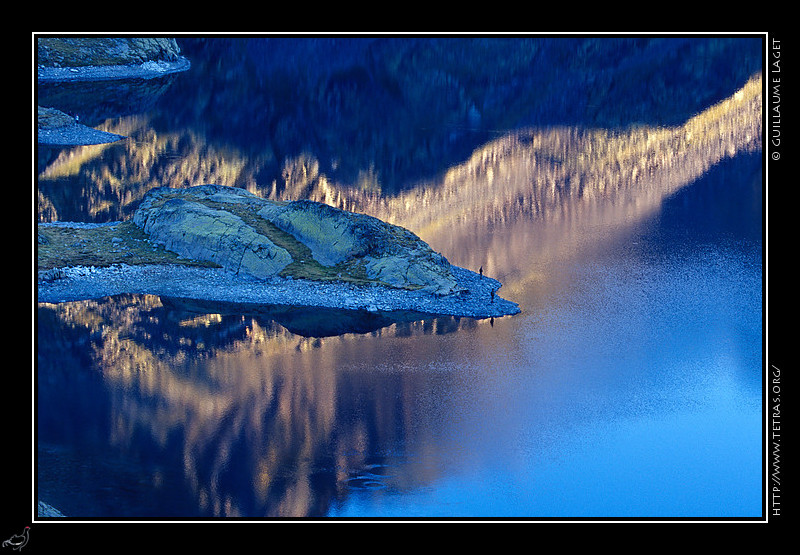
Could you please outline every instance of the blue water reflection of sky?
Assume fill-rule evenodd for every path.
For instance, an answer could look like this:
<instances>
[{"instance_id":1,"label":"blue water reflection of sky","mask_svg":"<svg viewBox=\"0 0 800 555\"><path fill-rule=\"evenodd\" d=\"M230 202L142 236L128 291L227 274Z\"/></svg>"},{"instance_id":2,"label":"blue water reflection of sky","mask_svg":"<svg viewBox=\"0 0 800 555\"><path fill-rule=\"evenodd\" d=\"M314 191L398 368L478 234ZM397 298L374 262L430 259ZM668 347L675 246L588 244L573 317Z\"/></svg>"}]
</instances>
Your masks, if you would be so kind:
<instances>
[{"instance_id":1,"label":"blue water reflection of sky","mask_svg":"<svg viewBox=\"0 0 800 555\"><path fill-rule=\"evenodd\" d=\"M526 305L535 308L511 322L497 323L501 337L512 327L517 338L472 361L473 368L460 370L470 393L457 399L450 413L463 415L440 441L453 449L439 457L440 478L413 492L396 492L389 488L356 493L332 510L333 516L405 516L545 518L613 517L694 518L759 517L762 511L761 406L762 317L760 240L751 236L709 233L678 242L686 211L668 204L660 216L639 226L628 240L586 261L549 269L571 285ZM423 468L433 463L410 456L403 464ZM482 373L492 377L476 386Z\"/></svg>"}]
</instances>

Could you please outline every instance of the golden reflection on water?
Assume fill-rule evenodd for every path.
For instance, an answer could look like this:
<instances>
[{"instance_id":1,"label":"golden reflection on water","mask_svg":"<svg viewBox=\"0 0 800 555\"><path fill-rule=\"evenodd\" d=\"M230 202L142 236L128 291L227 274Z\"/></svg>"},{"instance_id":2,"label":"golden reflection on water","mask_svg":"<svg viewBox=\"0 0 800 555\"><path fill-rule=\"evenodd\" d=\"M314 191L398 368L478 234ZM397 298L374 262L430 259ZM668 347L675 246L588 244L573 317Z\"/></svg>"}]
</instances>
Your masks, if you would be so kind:
<instances>
[{"instance_id":1,"label":"golden reflection on water","mask_svg":"<svg viewBox=\"0 0 800 555\"><path fill-rule=\"evenodd\" d=\"M144 432L160 449L168 449L173 437L181 437L182 474L201 512L210 516L256 516L275 517L319 515L330 499L345 495L355 475L370 467L369 455L386 446L400 445L429 430L422 422L407 422L402 437L397 436L396 418L416 419L417 414L401 415L405 407L411 407L430 390L430 378L420 374L393 374L390 389L375 386L386 377L371 372L382 365L381 351L370 346L369 339L380 334L382 341L397 341L396 349L406 350L403 340L410 332L427 336L453 331L460 326L449 320L391 326L372 334L319 338L297 336L276 323L243 316L170 311L157 296L126 295L102 300L40 305L40 310L52 312L61 327L80 331L80 347L91 353L91 368L72 368L68 372L101 374L109 404L111 426L108 437L99 439L131 455L140 449L137 438ZM243 472L251 494L238 496L229 482L231 472ZM398 484L422 483L431 476L397 476ZM50 386L56 388L40 392L40 403L70 386ZM326 479L311 489L310 478L324 467ZM157 468L147 481L157 487L164 482ZM423 353L405 352L402 357L411 363ZM357 360L356 379L347 369ZM418 436L413 443L429 444ZM371 378L360 371L369 367Z\"/></svg>"},{"instance_id":2,"label":"golden reflection on water","mask_svg":"<svg viewBox=\"0 0 800 555\"><path fill-rule=\"evenodd\" d=\"M761 149L762 119L762 80L759 73L732 96L674 128L635 128L623 131L566 128L532 129L508 134L476 150L468 161L450 169L440 181L394 197L336 192L324 181L312 197L316 200L367 213L412 230L456 264L475 270L482 266L487 273L502 280L506 294L511 291L518 295L533 281L541 280L536 262L574 255L604 238L587 236L600 227L618 234L656 211L666 198L697 179L724 158Z\"/></svg>"},{"instance_id":3,"label":"golden reflection on water","mask_svg":"<svg viewBox=\"0 0 800 555\"><path fill-rule=\"evenodd\" d=\"M447 320L398 324L367 334L325 338L301 337L272 322L211 312L207 314L171 313L158 297L123 296L114 299L39 306L56 314L59 325L83 331L91 348L92 371L101 372L110 402L112 425L108 442L127 451L136 449L136 436L144 430L157 445L166 446L179 435L183 477L201 513L216 516L323 516L331 501L346 494L354 479L373 467L368 455L399 444L430 447L434 416L424 414L422 402L432 389L443 387L434 373L381 371L385 351L399 352L410 367L430 365L432 353L440 360L460 360L471 354L461 341L437 341L441 334L469 328L471 349L479 349L487 323ZM638 128L625 131L585 130L566 128L518 131L478 148L467 162L450 169L439 181L390 198L337 186L321 174L299 184L306 197L374 215L413 230L454 263L498 277L511 300L521 300L535 288L548 287L547 261L580 255L657 210L665 198L693 181L725 157L761 148L761 77L757 76L735 95L676 128ZM235 154L200 152L195 160L177 159L166 177L169 183L201 182L241 183L244 164ZM392 478L394 488L422 484L436 477L433 468L428 475L399 472ZM124 148L151 149L150 159L169 151L170 138L152 137L152 142ZM129 201L155 185L156 175L119 195ZM233 472L244 473L251 493L243 495L228 483ZM76 171L66 159L48 169L44 176ZM256 193L276 195L276 188L256 186L248 177L245 185ZM155 488L164 487L164 478L156 471L151 480ZM289 197L298 192L287 186L280 195ZM324 466L326 479L311 482ZM369 340L380 335L381 349Z\"/></svg>"}]
</instances>

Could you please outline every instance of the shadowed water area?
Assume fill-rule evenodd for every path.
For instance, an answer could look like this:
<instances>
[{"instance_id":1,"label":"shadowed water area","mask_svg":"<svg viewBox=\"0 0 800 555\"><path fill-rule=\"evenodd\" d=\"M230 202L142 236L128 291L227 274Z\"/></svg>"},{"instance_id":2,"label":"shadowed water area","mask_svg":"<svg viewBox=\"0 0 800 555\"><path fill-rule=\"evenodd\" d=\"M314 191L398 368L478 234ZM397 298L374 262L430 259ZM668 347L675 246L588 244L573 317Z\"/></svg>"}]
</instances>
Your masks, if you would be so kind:
<instances>
[{"instance_id":1,"label":"shadowed water area","mask_svg":"<svg viewBox=\"0 0 800 555\"><path fill-rule=\"evenodd\" d=\"M107 222L129 220L147 190L163 186L228 185L274 200L311 199L409 228L452 263L500 280L502 296L520 305L521 314L495 320L196 302L168 296L123 295L88 301L38 304L36 326L36 497L73 517L269 517L517 518L630 517L759 517L761 513L762 257L761 39L757 38L270 38L178 39L190 70L156 79L39 85L37 103L80 115L80 122L127 138L96 146L37 149L38 221Z\"/></svg>"}]
</instances>

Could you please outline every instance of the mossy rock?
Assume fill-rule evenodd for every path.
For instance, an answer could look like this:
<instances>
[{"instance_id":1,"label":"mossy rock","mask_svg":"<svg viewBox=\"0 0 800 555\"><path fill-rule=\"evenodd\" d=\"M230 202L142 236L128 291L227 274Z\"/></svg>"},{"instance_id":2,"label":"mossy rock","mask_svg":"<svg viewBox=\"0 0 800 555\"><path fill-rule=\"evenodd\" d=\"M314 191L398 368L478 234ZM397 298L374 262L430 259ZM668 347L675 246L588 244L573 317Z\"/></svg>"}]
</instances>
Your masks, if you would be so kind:
<instances>
[{"instance_id":1,"label":"mossy rock","mask_svg":"<svg viewBox=\"0 0 800 555\"><path fill-rule=\"evenodd\" d=\"M37 64L52 67L75 67L124 65L139 64L149 61L175 61L179 58L180 50L174 38L147 38L141 37L119 38L87 37L38 37L37 42Z\"/></svg>"},{"instance_id":2,"label":"mossy rock","mask_svg":"<svg viewBox=\"0 0 800 555\"><path fill-rule=\"evenodd\" d=\"M191 189L182 189L172 193L159 189L147 196L135 214L134 221L153 241L168 250L188 258L215 263L230 271L260 278L276 276L294 260L287 250L277 245L232 211L200 202L213 196L196 190L194 196Z\"/></svg>"},{"instance_id":3,"label":"mossy rock","mask_svg":"<svg viewBox=\"0 0 800 555\"><path fill-rule=\"evenodd\" d=\"M184 257L215 263L233 272L263 278L279 275L318 280L340 280L361 283L375 283L410 289L422 289L438 294L450 294L460 290L447 260L407 229L384 222L371 216L345 211L314 201L275 202L264 199L239 188L207 185L182 189L159 188L149 191L132 220L156 243Z\"/></svg>"},{"instance_id":4,"label":"mossy rock","mask_svg":"<svg viewBox=\"0 0 800 555\"><path fill-rule=\"evenodd\" d=\"M37 106L37 129L52 129L70 126L76 124L76 120L74 117L54 108Z\"/></svg>"},{"instance_id":5,"label":"mossy rock","mask_svg":"<svg viewBox=\"0 0 800 555\"><path fill-rule=\"evenodd\" d=\"M303 200L291 202L284 205L270 204L261 209L258 214L308 247L317 262L326 267L341 267L358 268L371 280L396 287L412 289L424 289L439 294L451 294L459 289L452 274L449 262L412 232L406 229L367 215L344 211L321 203Z\"/></svg>"}]
</instances>

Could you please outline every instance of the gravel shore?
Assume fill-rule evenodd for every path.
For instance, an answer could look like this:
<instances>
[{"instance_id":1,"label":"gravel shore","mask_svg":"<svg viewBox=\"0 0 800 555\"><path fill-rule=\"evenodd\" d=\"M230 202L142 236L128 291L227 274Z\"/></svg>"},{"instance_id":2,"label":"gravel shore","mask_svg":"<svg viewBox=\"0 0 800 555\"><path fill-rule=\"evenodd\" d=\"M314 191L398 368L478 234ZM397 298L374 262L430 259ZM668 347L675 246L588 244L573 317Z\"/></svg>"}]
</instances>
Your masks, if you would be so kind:
<instances>
[{"instance_id":1,"label":"gravel shore","mask_svg":"<svg viewBox=\"0 0 800 555\"><path fill-rule=\"evenodd\" d=\"M76 123L75 124L53 128L41 128L37 130L37 140L38 144L48 146L84 146L100 144L104 144L126 139L126 137L112 133L92 128Z\"/></svg>"},{"instance_id":2,"label":"gravel shore","mask_svg":"<svg viewBox=\"0 0 800 555\"><path fill-rule=\"evenodd\" d=\"M188 59L182 58L175 61L149 61L141 64L98 66L57 67L37 65L37 80L41 82L91 81L123 79L147 79L158 78L163 76L188 70L191 64Z\"/></svg>"},{"instance_id":3,"label":"gravel shore","mask_svg":"<svg viewBox=\"0 0 800 555\"><path fill-rule=\"evenodd\" d=\"M55 508L44 502L38 500L37 507L37 517L65 517L65 515Z\"/></svg>"},{"instance_id":4,"label":"gravel shore","mask_svg":"<svg viewBox=\"0 0 800 555\"><path fill-rule=\"evenodd\" d=\"M173 61L151 61L140 64L103 66L59 67L37 66L37 80L42 83L86 81L98 81L132 79L153 79L188 70L191 64L186 58ZM37 144L48 146L71 146L104 144L123 140L127 137L96 129L75 122L68 125L52 127L40 127L37 131Z\"/></svg>"},{"instance_id":5,"label":"gravel shore","mask_svg":"<svg viewBox=\"0 0 800 555\"><path fill-rule=\"evenodd\" d=\"M153 265L135 266L122 264L105 267L72 267L51 271L38 279L38 302L54 303L92 299L121 294L152 294L193 300L305 307L323 307L374 312L411 311L432 315L483 318L489 318L517 314L520 310L517 304L499 297L495 294L501 286L500 282L465 269L453 266L453 271L458 283L468 291L461 294L439 296L420 291L412 291L375 285L358 285L342 282L325 282L279 277L263 280L235 275L222 269L172 265Z\"/></svg>"}]
</instances>

